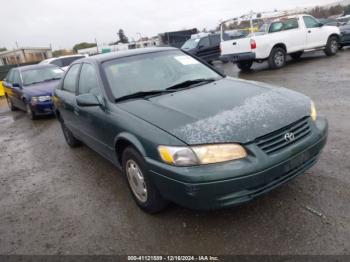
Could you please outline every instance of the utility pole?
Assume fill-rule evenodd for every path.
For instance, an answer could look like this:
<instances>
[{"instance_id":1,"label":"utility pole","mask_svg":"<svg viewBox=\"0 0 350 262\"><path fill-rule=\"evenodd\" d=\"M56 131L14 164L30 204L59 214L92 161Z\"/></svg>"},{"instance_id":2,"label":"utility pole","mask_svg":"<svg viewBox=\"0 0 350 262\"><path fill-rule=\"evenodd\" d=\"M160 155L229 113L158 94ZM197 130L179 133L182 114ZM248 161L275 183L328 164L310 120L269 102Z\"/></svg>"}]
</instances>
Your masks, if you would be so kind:
<instances>
[{"instance_id":1,"label":"utility pole","mask_svg":"<svg viewBox=\"0 0 350 262\"><path fill-rule=\"evenodd\" d=\"M16 48L19 49L19 46L17 41L14 43L16 44Z\"/></svg>"}]
</instances>

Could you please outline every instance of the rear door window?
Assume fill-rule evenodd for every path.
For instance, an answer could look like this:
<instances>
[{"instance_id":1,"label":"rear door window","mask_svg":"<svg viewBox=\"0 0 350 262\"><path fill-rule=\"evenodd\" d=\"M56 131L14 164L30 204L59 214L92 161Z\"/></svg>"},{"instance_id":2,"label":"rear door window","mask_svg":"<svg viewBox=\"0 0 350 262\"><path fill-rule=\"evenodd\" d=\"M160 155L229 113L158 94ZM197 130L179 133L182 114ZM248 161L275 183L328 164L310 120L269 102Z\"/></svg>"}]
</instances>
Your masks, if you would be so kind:
<instances>
[{"instance_id":1,"label":"rear door window","mask_svg":"<svg viewBox=\"0 0 350 262\"><path fill-rule=\"evenodd\" d=\"M66 91L71 93L75 93L77 84L77 80L79 72L80 66L82 64L76 64L72 66L67 73L64 79L62 89Z\"/></svg>"},{"instance_id":2,"label":"rear door window","mask_svg":"<svg viewBox=\"0 0 350 262\"><path fill-rule=\"evenodd\" d=\"M282 22L275 22L271 24L269 31L271 33L279 32L283 29L283 25L284 26Z\"/></svg>"},{"instance_id":3,"label":"rear door window","mask_svg":"<svg viewBox=\"0 0 350 262\"><path fill-rule=\"evenodd\" d=\"M94 66L90 64L84 63L81 70L79 82L79 94L89 94L87 93L93 94L97 96L100 95L100 91L99 86L97 75Z\"/></svg>"},{"instance_id":4,"label":"rear door window","mask_svg":"<svg viewBox=\"0 0 350 262\"><path fill-rule=\"evenodd\" d=\"M284 27L283 25L283 30L287 30L296 29L299 27L298 20L295 18L291 18L293 19L287 19L283 21Z\"/></svg>"}]
</instances>

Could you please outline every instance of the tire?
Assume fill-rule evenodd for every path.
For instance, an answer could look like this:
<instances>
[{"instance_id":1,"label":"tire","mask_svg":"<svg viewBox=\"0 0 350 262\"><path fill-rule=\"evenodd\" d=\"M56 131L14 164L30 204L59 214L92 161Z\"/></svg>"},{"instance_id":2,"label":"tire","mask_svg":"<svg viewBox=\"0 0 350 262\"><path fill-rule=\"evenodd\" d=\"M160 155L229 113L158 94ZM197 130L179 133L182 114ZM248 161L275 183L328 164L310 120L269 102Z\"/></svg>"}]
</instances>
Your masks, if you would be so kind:
<instances>
[{"instance_id":1,"label":"tire","mask_svg":"<svg viewBox=\"0 0 350 262\"><path fill-rule=\"evenodd\" d=\"M36 120L37 118L37 117L34 111L32 111L32 110L29 103L27 103L26 106L26 110L27 114L31 120Z\"/></svg>"},{"instance_id":2,"label":"tire","mask_svg":"<svg viewBox=\"0 0 350 262\"><path fill-rule=\"evenodd\" d=\"M301 55L302 57L303 51L301 51L299 52L291 53L290 55L293 60L297 60L300 59Z\"/></svg>"},{"instance_id":3,"label":"tire","mask_svg":"<svg viewBox=\"0 0 350 262\"><path fill-rule=\"evenodd\" d=\"M286 64L286 51L284 48L278 47L274 47L276 48L273 48L268 59L268 63L270 68L274 69L278 69L284 67Z\"/></svg>"},{"instance_id":4,"label":"tire","mask_svg":"<svg viewBox=\"0 0 350 262\"><path fill-rule=\"evenodd\" d=\"M249 60L247 61L241 61L237 62L237 66L241 71L245 72L250 71L253 64L253 61Z\"/></svg>"},{"instance_id":5,"label":"tire","mask_svg":"<svg viewBox=\"0 0 350 262\"><path fill-rule=\"evenodd\" d=\"M61 122L61 126L66 142L70 147L74 148L80 146L82 144L80 140L77 139L64 123L65 122Z\"/></svg>"},{"instance_id":6,"label":"tire","mask_svg":"<svg viewBox=\"0 0 350 262\"><path fill-rule=\"evenodd\" d=\"M335 36L330 36L328 39L326 47L324 51L327 56L334 56L337 52L339 47L338 38Z\"/></svg>"},{"instance_id":7,"label":"tire","mask_svg":"<svg viewBox=\"0 0 350 262\"><path fill-rule=\"evenodd\" d=\"M148 171L146 167L146 164L142 156L132 147L127 147L123 152L122 158L123 166L123 171L126 177L129 189L137 205L143 210L148 213L157 213L165 209L168 203L160 194L154 183L150 180Z\"/></svg>"},{"instance_id":8,"label":"tire","mask_svg":"<svg viewBox=\"0 0 350 262\"><path fill-rule=\"evenodd\" d=\"M15 111L17 109L13 104L11 98L9 98L6 94L6 98L8 106L11 111Z\"/></svg>"}]
</instances>

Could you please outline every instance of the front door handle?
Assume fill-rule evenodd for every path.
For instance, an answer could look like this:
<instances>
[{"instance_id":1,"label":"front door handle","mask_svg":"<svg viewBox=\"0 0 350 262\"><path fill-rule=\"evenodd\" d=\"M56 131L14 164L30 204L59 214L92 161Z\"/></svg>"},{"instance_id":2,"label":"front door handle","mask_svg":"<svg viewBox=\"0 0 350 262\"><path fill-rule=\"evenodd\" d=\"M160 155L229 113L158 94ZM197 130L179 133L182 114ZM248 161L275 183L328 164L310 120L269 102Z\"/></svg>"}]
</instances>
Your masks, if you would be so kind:
<instances>
[{"instance_id":1,"label":"front door handle","mask_svg":"<svg viewBox=\"0 0 350 262\"><path fill-rule=\"evenodd\" d=\"M313 31L309 30L308 29L308 33L311 33Z\"/></svg>"}]
</instances>

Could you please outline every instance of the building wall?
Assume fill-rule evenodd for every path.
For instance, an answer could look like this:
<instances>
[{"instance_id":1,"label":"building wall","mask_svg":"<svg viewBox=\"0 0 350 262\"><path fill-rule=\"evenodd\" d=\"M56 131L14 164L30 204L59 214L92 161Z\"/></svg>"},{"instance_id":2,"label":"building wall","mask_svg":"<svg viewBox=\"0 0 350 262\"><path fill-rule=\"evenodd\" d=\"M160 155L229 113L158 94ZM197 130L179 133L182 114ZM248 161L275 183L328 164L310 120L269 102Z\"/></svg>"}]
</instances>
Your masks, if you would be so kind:
<instances>
[{"instance_id":1,"label":"building wall","mask_svg":"<svg viewBox=\"0 0 350 262\"><path fill-rule=\"evenodd\" d=\"M3 64L9 65L18 64L28 63L39 62L45 59L50 58L52 57L52 53L51 49L31 48L22 48L24 49L20 49L11 51L7 51L0 53L0 63Z\"/></svg>"}]
</instances>

